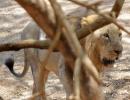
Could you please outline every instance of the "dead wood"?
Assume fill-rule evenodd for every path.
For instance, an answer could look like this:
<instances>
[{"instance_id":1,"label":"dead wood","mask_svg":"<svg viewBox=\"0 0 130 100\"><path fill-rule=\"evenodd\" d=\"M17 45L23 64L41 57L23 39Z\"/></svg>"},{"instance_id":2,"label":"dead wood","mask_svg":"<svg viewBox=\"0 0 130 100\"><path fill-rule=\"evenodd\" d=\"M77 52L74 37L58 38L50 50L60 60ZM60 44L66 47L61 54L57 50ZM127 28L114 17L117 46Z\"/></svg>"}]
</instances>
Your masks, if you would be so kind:
<instances>
[{"instance_id":1,"label":"dead wood","mask_svg":"<svg viewBox=\"0 0 130 100\"><path fill-rule=\"evenodd\" d=\"M44 49L48 49L48 48L51 43L51 41L49 40L38 40L28 39L30 40L25 40L19 41L16 43L17 42L9 43L0 44L0 52L7 51L11 51L9 50L13 51L16 51L27 48L31 48Z\"/></svg>"}]
</instances>

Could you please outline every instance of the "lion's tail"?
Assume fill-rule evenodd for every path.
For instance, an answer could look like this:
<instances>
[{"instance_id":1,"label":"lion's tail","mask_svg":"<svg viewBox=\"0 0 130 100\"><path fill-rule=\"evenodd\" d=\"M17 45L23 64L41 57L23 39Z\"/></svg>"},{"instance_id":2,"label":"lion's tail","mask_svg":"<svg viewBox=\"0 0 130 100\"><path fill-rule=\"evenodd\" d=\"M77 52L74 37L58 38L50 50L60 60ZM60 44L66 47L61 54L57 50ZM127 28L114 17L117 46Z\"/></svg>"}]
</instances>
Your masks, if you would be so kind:
<instances>
[{"instance_id":1,"label":"lion's tail","mask_svg":"<svg viewBox=\"0 0 130 100\"><path fill-rule=\"evenodd\" d=\"M5 63L4 63L12 74L17 77L20 78L24 77L27 72L29 68L29 65L28 67L26 63L25 62L24 68L22 72L23 73L16 73L14 69L14 59L10 57L11 58L7 58L5 61Z\"/></svg>"}]
</instances>

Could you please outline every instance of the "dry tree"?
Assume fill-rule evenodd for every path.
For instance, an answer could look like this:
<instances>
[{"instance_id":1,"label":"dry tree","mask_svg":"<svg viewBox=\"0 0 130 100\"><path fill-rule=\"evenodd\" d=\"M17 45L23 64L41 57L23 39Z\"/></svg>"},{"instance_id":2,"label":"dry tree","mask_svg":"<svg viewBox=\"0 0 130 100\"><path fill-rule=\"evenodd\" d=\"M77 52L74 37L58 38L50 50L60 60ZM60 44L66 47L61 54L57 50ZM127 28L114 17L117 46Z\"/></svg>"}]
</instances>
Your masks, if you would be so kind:
<instances>
[{"instance_id":1,"label":"dry tree","mask_svg":"<svg viewBox=\"0 0 130 100\"><path fill-rule=\"evenodd\" d=\"M81 38L82 39L92 32L99 28L103 27L103 26L108 24L113 23L126 32L129 33L126 29L119 24L116 20L122 8L124 1L125 0L116 0L111 11L109 12L102 13L97 9L99 5L102 1L96 1L92 4L84 3L80 1L76 0L68 0L78 5L82 6L95 12L95 14L89 15L85 20L85 21L90 24L87 24L79 29L73 29L72 26L67 19L67 17L64 13L60 5L57 1L58 0L14 0L16 1L24 8L39 26L46 34L51 40L42 41L40 40L28 40L20 41L17 43L9 43L0 45L0 51L19 50L25 48L42 48L40 49L48 48L49 52L44 61L40 63L39 62L36 58L32 56L37 63L40 68L40 70L38 74L39 84L38 82L39 90L39 91L30 98L30 100L36 97L41 95L45 96L45 94L42 88L44 84L43 84L42 80L43 81L42 77L44 70L44 66L41 65L46 65L51 52L55 51L55 50L60 52L64 56L66 68L68 71L68 76L70 80L68 84L72 84L73 89L72 92L72 96L67 99L82 100L103 100L104 98L101 89L101 81L99 77L99 74L95 67L87 55L84 51L80 43ZM48 4L49 2L49 6L51 10L48 9ZM91 22L90 19L94 19ZM74 27L78 27L75 24ZM52 16L50 14L51 12ZM90 30L91 27L91 32Z\"/></svg>"}]
</instances>

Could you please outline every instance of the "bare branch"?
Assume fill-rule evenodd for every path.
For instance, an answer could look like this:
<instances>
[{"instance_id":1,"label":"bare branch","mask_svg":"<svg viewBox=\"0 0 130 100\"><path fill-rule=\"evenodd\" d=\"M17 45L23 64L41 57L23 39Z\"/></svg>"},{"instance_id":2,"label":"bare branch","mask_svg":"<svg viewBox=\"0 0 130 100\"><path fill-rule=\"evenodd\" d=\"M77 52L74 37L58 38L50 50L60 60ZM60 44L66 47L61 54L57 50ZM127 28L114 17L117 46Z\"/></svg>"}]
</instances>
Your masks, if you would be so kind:
<instances>
[{"instance_id":1,"label":"bare branch","mask_svg":"<svg viewBox=\"0 0 130 100\"><path fill-rule=\"evenodd\" d=\"M23 6L27 11L34 19L34 20L39 23L37 24L41 26L39 27L43 27L43 24L45 24L47 20L49 18L45 18L47 17L45 14L43 15L39 12L42 12L38 10L39 9L35 7L34 4L30 4L29 1L27 3L26 0L16 0L21 6L22 4L22 8ZM94 15L90 15L89 18L92 17L93 20L94 18L94 21L93 22L89 22L89 20L88 20L89 24L92 29L92 31L96 30L96 29L100 28L105 25L110 24L110 22L102 17L103 16ZM111 16L111 14L114 12L116 15L117 18L119 14L124 2L124 0L116 0L115 4L114 5L114 6L111 11L112 13L104 13L105 14L107 15L105 16ZM82 28L78 30L77 31L78 38L80 38L80 39L85 37L86 36L90 33L88 29L87 31L87 28ZM55 28L53 24L49 22L46 23L50 23L49 24L44 26L48 29L43 28L47 31L44 32L50 31L49 33L53 32L51 31L53 30L46 30L49 29L49 25L50 27L52 26L55 31ZM43 16L45 17L43 18L46 20L42 21L44 19L41 19L42 17ZM89 7L91 7L90 4L86 5ZM39 16L35 18L35 15L39 15ZM69 1L73 1L73 2L77 0L71 0ZM98 23L99 22L101 23Z\"/></svg>"},{"instance_id":2,"label":"bare branch","mask_svg":"<svg viewBox=\"0 0 130 100\"><path fill-rule=\"evenodd\" d=\"M113 23L119 27L121 29L127 33L130 34L130 32L127 30L116 21L115 18L116 17L119 15L119 11L121 10L120 6L121 7L123 6L121 5L123 2L123 0L119 1L119 0L116 1L114 7L113 7L110 15L100 13L99 10L98 11L95 7L91 6L88 6L88 5L75 0L70 0L77 4L81 5L87 8L92 9L95 13L104 18L104 19L109 21L109 23ZM90 21L86 19L87 23L91 22ZM89 26L90 27L89 23L88 26L86 23L87 28ZM119 6L118 7L118 5L119 5ZM115 10L115 11L114 12L114 10ZM115 15L114 16L114 14L115 14ZM86 27L85 26L85 28L86 28Z\"/></svg>"},{"instance_id":3,"label":"bare branch","mask_svg":"<svg viewBox=\"0 0 130 100\"><path fill-rule=\"evenodd\" d=\"M119 17L118 16L121 10L124 3L124 0L116 0L116 1L111 11L112 12L101 13L100 14L101 15L91 15L86 18L87 22L89 23L89 27L91 27L92 31L94 31L99 28L104 27L102 26L107 25L111 23L111 21L109 20L107 20L103 17L106 16L112 16L113 14L112 15L113 11L115 13L115 17ZM77 34L79 39L83 38L84 37L89 34L90 34L89 30L87 30L88 26L86 24L86 27L82 27L81 29L77 30ZM76 0L68 0L71 1L79 5L81 5L88 8L89 9L91 9L98 14L100 13L98 11L97 13L97 9L94 8L96 7L88 6L88 4L83 3ZM93 21L91 20L89 19L93 19ZM119 5L121 6L118 6ZM104 16L101 16L102 15Z\"/></svg>"},{"instance_id":4,"label":"bare branch","mask_svg":"<svg viewBox=\"0 0 130 100\"><path fill-rule=\"evenodd\" d=\"M50 0L50 2L52 6L55 11L55 12L60 20L62 24L62 25L64 28L63 27L63 32L71 48L74 52L74 53L81 61L82 62L84 63L85 66L84 67L85 71L83 71L87 73L85 73L86 77L90 77L89 75L93 76L91 77L96 81L94 82L100 83L99 78L99 76L96 68L88 57L88 56L85 55L83 50L82 49L82 48L79 42L77 36L76 38L76 33L72 30L71 26L66 20L64 17L64 14L61 8L58 3L54 0ZM83 61L84 56L84 54L87 59L87 64L83 62ZM76 97L79 97L79 95L77 96L76 94ZM88 93L88 97L89 99L89 95ZM80 96L82 94L81 92ZM81 98L83 98L82 96Z\"/></svg>"},{"instance_id":5,"label":"bare branch","mask_svg":"<svg viewBox=\"0 0 130 100\"><path fill-rule=\"evenodd\" d=\"M45 10L42 6L41 10L39 6L41 6L37 4L40 4L36 1L38 0L14 0L17 1L29 14L36 22L45 32L45 33L49 33L53 34L56 30L55 31L56 28L54 24L49 20L46 10L46 7Z\"/></svg>"},{"instance_id":6,"label":"bare branch","mask_svg":"<svg viewBox=\"0 0 130 100\"><path fill-rule=\"evenodd\" d=\"M51 22L50 21L48 17L47 18L47 14L45 10L46 9L41 10L42 8L36 3L31 3L33 2L30 0L14 0L16 1L25 9L36 22L41 28L42 29L43 29L46 34L52 39L54 38L56 32L56 28L55 26L57 25L55 25ZM68 64L68 66L69 64L72 70L74 65L75 64L71 63L69 62L74 62L74 55L70 55L73 54L70 50L68 45L66 42L67 41L61 40L60 40L57 46L57 47L65 57L65 60ZM34 0L33 1L37 1L35 0Z\"/></svg>"},{"instance_id":7,"label":"bare branch","mask_svg":"<svg viewBox=\"0 0 130 100\"><path fill-rule=\"evenodd\" d=\"M28 39L30 40L26 40L20 41L16 43L17 42L11 43L0 44L0 52L7 51L17 51L21 49L30 48L46 49L48 49L49 46L51 41L49 40L38 40Z\"/></svg>"},{"instance_id":8,"label":"bare branch","mask_svg":"<svg viewBox=\"0 0 130 100\"><path fill-rule=\"evenodd\" d=\"M64 17L65 16L62 10L58 4L55 0L50 0L52 6L55 11L55 12L60 20L62 24L63 25L65 30L63 31L65 32L63 32L67 40L71 47L71 48L74 52L77 57L81 57L81 60L82 58L84 54L84 53L80 44L77 37L76 38L76 33L72 30L71 26L66 20ZM91 63L89 66L89 64L86 66L85 67L90 74L92 74L92 76L97 80L95 81L99 82L99 76L97 71L95 67L92 63L89 58L88 59ZM91 67L89 67L89 69L86 68L91 65ZM91 70L92 67L93 70Z\"/></svg>"},{"instance_id":9,"label":"bare branch","mask_svg":"<svg viewBox=\"0 0 130 100\"><path fill-rule=\"evenodd\" d=\"M111 11L113 13L115 13L115 17L119 17L118 16L122 8L123 4L125 0L116 0L116 1Z\"/></svg>"}]
</instances>

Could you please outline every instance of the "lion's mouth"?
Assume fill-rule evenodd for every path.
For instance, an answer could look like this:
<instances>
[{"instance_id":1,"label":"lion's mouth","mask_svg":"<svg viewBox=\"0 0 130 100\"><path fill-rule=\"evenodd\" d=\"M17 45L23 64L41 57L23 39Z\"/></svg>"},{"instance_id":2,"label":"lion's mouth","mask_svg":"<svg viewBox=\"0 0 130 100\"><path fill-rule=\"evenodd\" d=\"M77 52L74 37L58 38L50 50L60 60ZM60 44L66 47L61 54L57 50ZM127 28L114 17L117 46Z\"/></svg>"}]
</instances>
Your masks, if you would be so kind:
<instances>
[{"instance_id":1,"label":"lion's mouth","mask_svg":"<svg viewBox=\"0 0 130 100\"><path fill-rule=\"evenodd\" d=\"M115 62L115 60L107 59L108 58L104 58L103 57L102 62L105 66L114 64Z\"/></svg>"}]
</instances>

